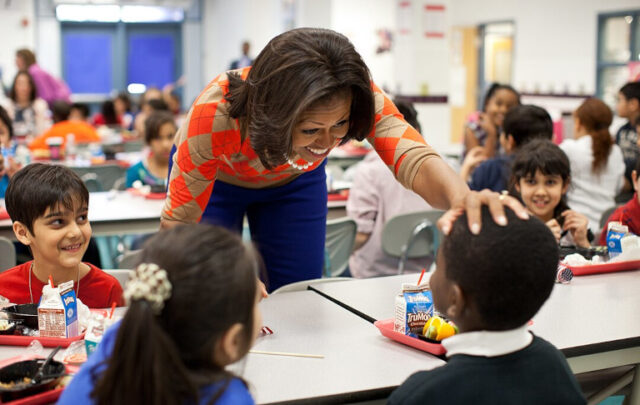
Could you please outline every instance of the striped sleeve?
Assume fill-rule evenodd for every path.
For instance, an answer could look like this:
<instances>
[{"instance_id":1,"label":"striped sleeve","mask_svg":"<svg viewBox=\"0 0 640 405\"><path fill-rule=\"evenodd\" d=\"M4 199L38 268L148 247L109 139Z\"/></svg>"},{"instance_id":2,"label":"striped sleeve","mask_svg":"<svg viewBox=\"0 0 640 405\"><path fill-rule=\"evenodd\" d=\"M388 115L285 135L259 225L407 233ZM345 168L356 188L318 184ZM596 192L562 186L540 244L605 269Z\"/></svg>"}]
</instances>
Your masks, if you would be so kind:
<instances>
[{"instance_id":1,"label":"striped sleeve","mask_svg":"<svg viewBox=\"0 0 640 405\"><path fill-rule=\"evenodd\" d=\"M240 131L235 120L229 117L224 92L229 88L225 73L212 81L203 91L195 102L177 133L174 143L177 150L173 157L173 164L169 179L168 193L162 213L162 219L189 223L199 222L209 200L222 156L227 156L239 152L241 143Z\"/></svg>"},{"instance_id":2,"label":"striped sleeve","mask_svg":"<svg viewBox=\"0 0 640 405\"><path fill-rule=\"evenodd\" d=\"M429 145L425 141L421 135L405 121L401 113L381 89L372 84L375 98L375 127L368 137L369 141L384 162L394 174L397 180L407 189L412 189L413 180L423 162L431 158L439 158L437 152Z\"/></svg>"}]
</instances>

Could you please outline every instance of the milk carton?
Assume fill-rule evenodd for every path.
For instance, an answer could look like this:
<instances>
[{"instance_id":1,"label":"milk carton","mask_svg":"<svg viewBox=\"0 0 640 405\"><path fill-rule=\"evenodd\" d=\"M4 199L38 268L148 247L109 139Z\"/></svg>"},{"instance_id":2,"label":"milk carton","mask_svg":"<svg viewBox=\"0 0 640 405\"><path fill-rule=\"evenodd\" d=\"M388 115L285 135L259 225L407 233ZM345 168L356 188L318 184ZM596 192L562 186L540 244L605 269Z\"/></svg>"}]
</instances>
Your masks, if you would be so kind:
<instances>
[{"instance_id":1,"label":"milk carton","mask_svg":"<svg viewBox=\"0 0 640 405\"><path fill-rule=\"evenodd\" d=\"M395 312L394 331L402 333L411 336L416 337L421 334L425 324L434 312L432 296L428 283L419 285L407 284L403 284L402 289L402 293L396 297L395 304Z\"/></svg>"},{"instance_id":2,"label":"milk carton","mask_svg":"<svg viewBox=\"0 0 640 405\"><path fill-rule=\"evenodd\" d=\"M622 225L622 222L612 221L608 225L607 235L606 238L607 246L610 258L613 258L617 256L622 253L622 249L621 240L628 232L628 226Z\"/></svg>"},{"instance_id":3,"label":"milk carton","mask_svg":"<svg viewBox=\"0 0 640 405\"><path fill-rule=\"evenodd\" d=\"M97 346L102 339L104 334L108 328L113 324L113 320L100 314L96 313L92 313L88 325L85 336L85 345L87 356L89 356L96 350Z\"/></svg>"},{"instance_id":4,"label":"milk carton","mask_svg":"<svg viewBox=\"0 0 640 405\"><path fill-rule=\"evenodd\" d=\"M43 287L42 296L38 309L38 318L39 332L41 337L47 337L68 338L78 336L78 329L77 302L72 280L59 285L58 287L52 287L48 284Z\"/></svg>"}]
</instances>

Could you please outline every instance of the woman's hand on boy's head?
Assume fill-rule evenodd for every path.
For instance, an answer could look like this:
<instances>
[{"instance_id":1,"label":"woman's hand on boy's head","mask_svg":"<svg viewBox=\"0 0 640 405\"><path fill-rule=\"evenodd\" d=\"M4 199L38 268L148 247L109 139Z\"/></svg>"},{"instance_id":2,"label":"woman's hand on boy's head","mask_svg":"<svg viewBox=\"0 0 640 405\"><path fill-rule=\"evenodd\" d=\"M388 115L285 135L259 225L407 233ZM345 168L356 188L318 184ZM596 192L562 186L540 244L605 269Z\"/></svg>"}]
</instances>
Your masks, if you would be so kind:
<instances>
[{"instance_id":1,"label":"woman's hand on boy's head","mask_svg":"<svg viewBox=\"0 0 640 405\"><path fill-rule=\"evenodd\" d=\"M500 194L486 189L479 192L471 191L465 194L463 198L455 202L452 206L438 221L438 226L446 236L448 235L455 221L462 213L466 212L469 228L473 234L479 234L481 229L481 206L487 205L495 222L500 225L506 225L507 221L503 206L509 207L519 217L524 220L529 219L529 215L523 205L515 198L505 194Z\"/></svg>"}]
</instances>

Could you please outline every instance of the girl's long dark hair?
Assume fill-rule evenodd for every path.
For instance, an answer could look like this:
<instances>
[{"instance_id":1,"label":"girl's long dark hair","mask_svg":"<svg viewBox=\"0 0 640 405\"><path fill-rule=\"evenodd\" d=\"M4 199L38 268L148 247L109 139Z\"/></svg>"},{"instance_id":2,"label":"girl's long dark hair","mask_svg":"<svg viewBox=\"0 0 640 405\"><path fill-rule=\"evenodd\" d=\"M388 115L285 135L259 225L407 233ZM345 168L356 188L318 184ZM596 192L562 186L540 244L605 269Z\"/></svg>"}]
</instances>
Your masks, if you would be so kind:
<instances>
[{"instance_id":1,"label":"girl's long dark hair","mask_svg":"<svg viewBox=\"0 0 640 405\"><path fill-rule=\"evenodd\" d=\"M570 162L566 154L556 145L552 141L545 139L534 139L519 148L512 163L510 186L510 193L522 201L520 194L517 191L515 186L523 179L535 176L538 170L545 175L559 175L562 179L563 185L570 184L571 174ZM560 214L569 208L564 194L554 210L553 216L562 226L563 218Z\"/></svg>"},{"instance_id":2,"label":"girl's long dark hair","mask_svg":"<svg viewBox=\"0 0 640 405\"><path fill-rule=\"evenodd\" d=\"M265 168L270 169L286 162L286 157L292 152L292 136L294 128L304 111L319 104L333 101L333 97L351 93L352 99L348 132L341 143L352 139L363 140L374 127L374 98L369 70L349 40L344 36L328 29L312 28L299 28L281 34L272 39L259 54L245 80L235 73L229 73L229 91L225 98L230 103L229 116L239 119L243 136L247 136Z\"/></svg>"},{"instance_id":3,"label":"girl's long dark hair","mask_svg":"<svg viewBox=\"0 0 640 405\"><path fill-rule=\"evenodd\" d=\"M31 74L26 70L22 70L17 72L14 78L12 86L9 92L9 98L15 102L17 102L17 95L15 89L16 82L19 76L24 75L27 77L29 84L31 88L29 95L29 100L31 103L35 100L37 96L36 91L36 86L33 78Z\"/></svg>"},{"instance_id":4,"label":"girl's long dark hair","mask_svg":"<svg viewBox=\"0 0 640 405\"><path fill-rule=\"evenodd\" d=\"M594 158L592 164L592 171L596 173L602 170L607 164L610 153L614 142L608 129L612 123L613 114L610 108L601 100L592 97L585 100L575 112L575 116L579 119L581 125L585 128L592 139L592 149Z\"/></svg>"},{"instance_id":5,"label":"girl's long dark hair","mask_svg":"<svg viewBox=\"0 0 640 405\"><path fill-rule=\"evenodd\" d=\"M243 324L244 354L248 351L252 335L256 289L256 277L257 257L252 248L245 246L239 237L222 228L206 225L182 225L159 233L148 242L142 254L141 263L154 263L167 271L173 289L160 314L156 315L147 301L134 299L121 323L111 357L106 362L106 370L100 375L93 374L96 381L92 396L97 404L145 404L164 405L185 403L186 401L199 402L199 388L217 382L220 387L209 403L214 403L222 394L233 376L222 367L214 363L214 346L224 333L235 323Z\"/></svg>"}]
</instances>

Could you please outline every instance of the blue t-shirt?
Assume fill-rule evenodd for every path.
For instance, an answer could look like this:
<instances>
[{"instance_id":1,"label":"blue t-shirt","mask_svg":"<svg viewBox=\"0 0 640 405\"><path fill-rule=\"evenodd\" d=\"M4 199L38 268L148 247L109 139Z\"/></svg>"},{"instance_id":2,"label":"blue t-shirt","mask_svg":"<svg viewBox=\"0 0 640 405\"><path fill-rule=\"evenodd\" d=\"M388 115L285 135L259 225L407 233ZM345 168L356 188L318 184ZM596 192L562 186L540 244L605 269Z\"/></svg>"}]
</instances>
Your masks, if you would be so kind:
<instances>
[{"instance_id":1,"label":"blue t-shirt","mask_svg":"<svg viewBox=\"0 0 640 405\"><path fill-rule=\"evenodd\" d=\"M111 327L104 335L102 340L96 350L73 378L70 383L63 392L57 404L60 405L90 404L94 403L90 396L94 388L94 381L92 377L92 372L94 368L100 373L105 370L106 365L102 363L110 356L115 344L120 323L120 321ZM233 378L229 383L225 391L214 404L218 405L253 405L255 403L249 392L243 382L237 378ZM220 383L206 386L200 389L200 404L206 404L213 395L217 392Z\"/></svg>"},{"instance_id":2,"label":"blue t-shirt","mask_svg":"<svg viewBox=\"0 0 640 405\"><path fill-rule=\"evenodd\" d=\"M6 174L1 177L0 178L0 198L5 198L5 193L9 183L9 178Z\"/></svg>"},{"instance_id":3,"label":"blue t-shirt","mask_svg":"<svg viewBox=\"0 0 640 405\"><path fill-rule=\"evenodd\" d=\"M500 156L484 161L473 171L469 184L470 190L479 191L485 189L489 189L493 191L500 192L507 189L508 184L511 172L511 164L513 160L513 155L500 155Z\"/></svg>"},{"instance_id":4,"label":"blue t-shirt","mask_svg":"<svg viewBox=\"0 0 640 405\"><path fill-rule=\"evenodd\" d=\"M126 187L129 188L133 187L133 183L137 180L141 181L143 185L165 185L166 178L159 178L153 175L148 169L144 163L144 161L141 161L127 169L126 176Z\"/></svg>"}]
</instances>

